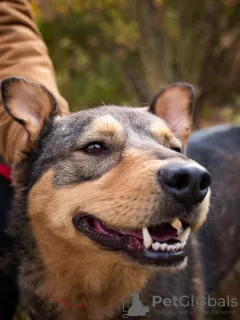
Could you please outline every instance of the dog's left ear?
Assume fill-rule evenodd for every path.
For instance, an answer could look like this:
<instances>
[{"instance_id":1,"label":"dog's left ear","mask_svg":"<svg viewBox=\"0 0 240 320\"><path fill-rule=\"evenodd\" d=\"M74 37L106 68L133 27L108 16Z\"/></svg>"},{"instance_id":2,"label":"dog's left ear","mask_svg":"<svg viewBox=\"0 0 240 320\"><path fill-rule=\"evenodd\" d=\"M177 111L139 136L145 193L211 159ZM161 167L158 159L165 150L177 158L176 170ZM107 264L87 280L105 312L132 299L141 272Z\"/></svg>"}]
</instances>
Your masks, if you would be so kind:
<instances>
[{"instance_id":1,"label":"dog's left ear","mask_svg":"<svg viewBox=\"0 0 240 320\"><path fill-rule=\"evenodd\" d=\"M191 130L192 116L194 100L194 91L193 86L187 83L176 83L161 90L153 100L150 106L149 111L158 116L162 118L168 125L177 138L181 140L183 144L186 144Z\"/></svg>"},{"instance_id":2,"label":"dog's left ear","mask_svg":"<svg viewBox=\"0 0 240 320\"><path fill-rule=\"evenodd\" d=\"M57 105L56 101L54 97L44 86L16 77L11 77L3 80L1 84L1 92L2 96L3 104L6 110L13 119L23 126L26 131L28 135L28 139L32 144L39 138L40 134L44 129L51 116L56 113Z\"/></svg>"}]
</instances>

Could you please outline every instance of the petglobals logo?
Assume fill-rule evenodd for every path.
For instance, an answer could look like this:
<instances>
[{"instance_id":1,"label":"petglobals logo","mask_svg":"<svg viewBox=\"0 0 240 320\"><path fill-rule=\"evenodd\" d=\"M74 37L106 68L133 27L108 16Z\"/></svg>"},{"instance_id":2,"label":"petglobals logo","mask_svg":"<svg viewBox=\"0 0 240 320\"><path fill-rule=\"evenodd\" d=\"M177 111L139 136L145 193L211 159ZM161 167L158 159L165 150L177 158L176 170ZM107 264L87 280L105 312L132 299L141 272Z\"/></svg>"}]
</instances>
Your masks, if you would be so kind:
<instances>
[{"instance_id":1,"label":"petglobals logo","mask_svg":"<svg viewBox=\"0 0 240 320\"><path fill-rule=\"evenodd\" d=\"M153 314L154 312L158 313L161 306L164 308L169 308L170 311L172 307L179 307L179 311L183 307L184 309L187 308L186 311L187 312L188 307L201 306L207 311L217 307L221 308L224 307L232 308L233 309L237 307L239 303L237 298L231 297L228 295L225 299L221 298L216 298L208 295L204 298L200 299L192 295L190 296L184 295L182 296L176 296L166 297L156 296L152 296L152 300L150 304ZM140 300L139 292L133 292L132 295L132 300L126 304L125 300L120 300L122 305L122 318L137 317L145 317L149 313L150 309L148 306L144 305L143 301Z\"/></svg>"},{"instance_id":2,"label":"petglobals logo","mask_svg":"<svg viewBox=\"0 0 240 320\"><path fill-rule=\"evenodd\" d=\"M165 307L173 307L171 306L178 307L192 307L195 305L201 305L201 306L209 308L214 307L225 307L234 308L238 306L238 299L233 297L227 296L226 299L222 298L215 298L209 295L208 294L205 298L199 299L192 295L190 296L183 295L185 296L178 296L180 297L172 296L171 298L158 296L153 296L152 299L152 304L153 308L158 306L156 305L162 305Z\"/></svg>"},{"instance_id":3,"label":"petglobals logo","mask_svg":"<svg viewBox=\"0 0 240 320\"><path fill-rule=\"evenodd\" d=\"M143 316L142 317L146 316L149 311L149 307L144 305L140 299L139 294L138 292L134 292L133 294L132 292L132 300L127 304L125 304L124 300L120 300L122 304L122 309L123 313L122 317L124 318L135 317Z\"/></svg>"}]
</instances>

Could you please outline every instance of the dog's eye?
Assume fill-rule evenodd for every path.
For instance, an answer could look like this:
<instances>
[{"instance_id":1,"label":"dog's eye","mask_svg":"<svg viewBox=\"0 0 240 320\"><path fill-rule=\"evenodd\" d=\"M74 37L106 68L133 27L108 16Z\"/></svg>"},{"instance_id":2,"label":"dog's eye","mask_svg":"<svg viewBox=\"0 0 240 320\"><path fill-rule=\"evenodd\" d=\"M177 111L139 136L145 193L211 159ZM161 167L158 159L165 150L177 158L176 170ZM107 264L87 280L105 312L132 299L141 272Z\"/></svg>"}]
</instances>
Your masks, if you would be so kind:
<instances>
[{"instance_id":1,"label":"dog's eye","mask_svg":"<svg viewBox=\"0 0 240 320\"><path fill-rule=\"evenodd\" d=\"M87 153L96 155L101 153L105 151L106 151L106 150L103 144L99 142L95 142L91 143L84 147L84 151Z\"/></svg>"},{"instance_id":2,"label":"dog's eye","mask_svg":"<svg viewBox=\"0 0 240 320\"><path fill-rule=\"evenodd\" d=\"M174 152L182 153L182 148L181 147L173 146L175 147L171 147L171 150L176 151Z\"/></svg>"}]
</instances>

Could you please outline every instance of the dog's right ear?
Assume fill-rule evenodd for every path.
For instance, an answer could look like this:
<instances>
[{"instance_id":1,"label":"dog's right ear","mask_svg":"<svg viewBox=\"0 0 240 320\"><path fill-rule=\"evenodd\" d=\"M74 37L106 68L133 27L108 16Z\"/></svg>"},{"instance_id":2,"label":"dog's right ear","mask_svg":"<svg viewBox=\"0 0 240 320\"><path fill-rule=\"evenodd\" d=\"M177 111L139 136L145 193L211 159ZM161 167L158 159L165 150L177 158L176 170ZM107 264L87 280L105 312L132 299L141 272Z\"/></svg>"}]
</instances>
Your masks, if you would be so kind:
<instances>
[{"instance_id":1,"label":"dog's right ear","mask_svg":"<svg viewBox=\"0 0 240 320\"><path fill-rule=\"evenodd\" d=\"M11 117L16 121L23 126L26 131L28 135L28 140L32 145L37 140L47 124L52 115L56 114L57 105L56 101L54 97L44 86L16 77L11 77L3 80L1 84L1 89L2 99L4 107Z\"/></svg>"}]
</instances>

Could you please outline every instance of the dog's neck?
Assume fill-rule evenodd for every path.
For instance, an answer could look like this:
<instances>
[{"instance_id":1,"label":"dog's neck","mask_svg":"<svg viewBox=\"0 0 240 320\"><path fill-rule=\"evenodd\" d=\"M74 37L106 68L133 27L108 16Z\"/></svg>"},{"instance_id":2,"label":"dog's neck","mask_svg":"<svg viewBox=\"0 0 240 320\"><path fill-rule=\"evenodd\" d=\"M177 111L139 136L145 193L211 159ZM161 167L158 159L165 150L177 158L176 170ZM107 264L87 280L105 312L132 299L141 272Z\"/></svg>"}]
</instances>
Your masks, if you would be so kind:
<instances>
[{"instance_id":1,"label":"dog's neck","mask_svg":"<svg viewBox=\"0 0 240 320\"><path fill-rule=\"evenodd\" d=\"M57 302L59 311L59 315L58 319L87 319L102 320L111 319L121 311L121 300L127 301L131 298L131 294L142 289L145 285L153 273L153 271L147 271L141 267L132 263L126 263L125 259L120 260L117 252L115 259L113 254L108 251L104 252L101 257L101 261L96 261L94 251L89 248L84 242L81 250L77 250L72 246L56 237L52 237L48 240L49 234L42 235L37 237L40 242L38 246L41 252L45 267L44 273L44 280L36 291L42 296L50 302Z\"/></svg>"}]
</instances>

